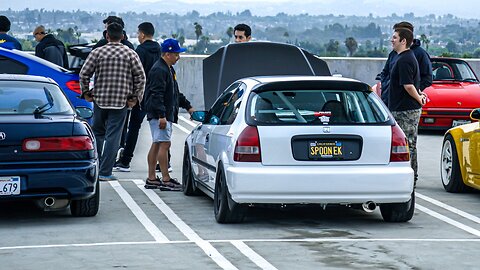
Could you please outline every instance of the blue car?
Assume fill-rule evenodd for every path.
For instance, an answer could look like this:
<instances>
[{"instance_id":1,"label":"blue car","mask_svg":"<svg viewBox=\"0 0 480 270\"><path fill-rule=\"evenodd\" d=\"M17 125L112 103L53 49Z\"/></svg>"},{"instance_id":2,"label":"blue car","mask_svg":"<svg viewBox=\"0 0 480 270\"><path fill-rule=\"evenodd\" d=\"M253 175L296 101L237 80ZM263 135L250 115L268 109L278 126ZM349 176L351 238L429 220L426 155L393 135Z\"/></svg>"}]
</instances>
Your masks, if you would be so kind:
<instances>
[{"instance_id":1,"label":"blue car","mask_svg":"<svg viewBox=\"0 0 480 270\"><path fill-rule=\"evenodd\" d=\"M98 160L93 132L85 120L92 117L93 111L85 107L74 108L56 82L49 78L25 75L12 75L0 74L0 201L23 200L33 200L46 211L59 210L70 207L71 215L76 216L93 216L97 214L99 205Z\"/></svg>"},{"instance_id":2,"label":"blue car","mask_svg":"<svg viewBox=\"0 0 480 270\"><path fill-rule=\"evenodd\" d=\"M75 72L71 71L40 58L25 52L13 49L7 49L0 47L0 74L17 74L34 75L52 78L61 88L73 105L75 107L84 107L93 109L93 104L77 97L81 96L81 91L79 83L79 76Z\"/></svg>"}]
</instances>

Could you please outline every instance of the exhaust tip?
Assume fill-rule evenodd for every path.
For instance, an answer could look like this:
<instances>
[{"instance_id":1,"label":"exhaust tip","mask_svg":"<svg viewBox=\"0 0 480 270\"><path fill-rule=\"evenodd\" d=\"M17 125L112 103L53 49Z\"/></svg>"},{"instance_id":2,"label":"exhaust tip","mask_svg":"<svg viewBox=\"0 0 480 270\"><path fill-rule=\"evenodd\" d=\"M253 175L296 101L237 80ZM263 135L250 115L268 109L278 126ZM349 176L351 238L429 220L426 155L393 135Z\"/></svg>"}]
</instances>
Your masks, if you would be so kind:
<instances>
[{"instance_id":1,"label":"exhaust tip","mask_svg":"<svg viewBox=\"0 0 480 270\"><path fill-rule=\"evenodd\" d=\"M55 203L55 198L53 197L46 197L44 200L44 205L47 207L52 207Z\"/></svg>"},{"instance_id":2,"label":"exhaust tip","mask_svg":"<svg viewBox=\"0 0 480 270\"><path fill-rule=\"evenodd\" d=\"M374 211L376 208L376 204L374 202L370 201L369 201L367 202L366 202L362 204L362 208L364 211L369 213Z\"/></svg>"}]
</instances>

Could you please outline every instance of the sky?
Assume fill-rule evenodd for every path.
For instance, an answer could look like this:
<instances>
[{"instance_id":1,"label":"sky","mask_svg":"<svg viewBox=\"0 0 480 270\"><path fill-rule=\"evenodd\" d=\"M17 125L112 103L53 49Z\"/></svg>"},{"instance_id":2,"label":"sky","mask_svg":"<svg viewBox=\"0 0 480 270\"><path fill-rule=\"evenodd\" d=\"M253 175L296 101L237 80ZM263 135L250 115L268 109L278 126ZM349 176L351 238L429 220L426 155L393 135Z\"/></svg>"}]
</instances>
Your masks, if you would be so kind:
<instances>
[{"instance_id":1,"label":"sky","mask_svg":"<svg viewBox=\"0 0 480 270\"><path fill-rule=\"evenodd\" d=\"M325 15L329 14L340 15L357 15L366 16L370 13L375 16L388 16L394 13L401 15L412 12L417 16L433 14L438 15L451 14L461 18L477 18L480 10L480 0L429 0L425 1L419 0L265 0L261 1L255 0L89 0L75 1L53 0L0 0L0 10L11 8L15 10L22 10L26 8L34 9L59 10L78 10L107 12L114 11L118 13L132 11L154 13L168 12L180 14L184 14L196 9L201 15L207 15L218 11L225 12L230 11L234 13L249 9L253 15L275 15L281 12L289 14L296 14L307 13L311 15Z\"/></svg>"}]
</instances>

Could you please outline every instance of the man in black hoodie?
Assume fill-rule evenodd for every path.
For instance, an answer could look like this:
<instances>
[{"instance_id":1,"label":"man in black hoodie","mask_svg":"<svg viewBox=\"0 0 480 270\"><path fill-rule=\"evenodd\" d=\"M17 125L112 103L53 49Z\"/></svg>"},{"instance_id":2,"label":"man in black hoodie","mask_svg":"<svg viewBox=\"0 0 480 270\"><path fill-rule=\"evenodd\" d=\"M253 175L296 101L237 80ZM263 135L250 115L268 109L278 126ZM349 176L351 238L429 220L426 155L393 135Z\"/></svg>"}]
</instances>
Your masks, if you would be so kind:
<instances>
[{"instance_id":1,"label":"man in black hoodie","mask_svg":"<svg viewBox=\"0 0 480 270\"><path fill-rule=\"evenodd\" d=\"M103 22L105 25L105 29L107 28L109 24L113 23L117 23L121 25L123 29L125 26L123 21L122 18L115 16L108 16ZM105 45L108 43L106 36L107 31L105 30L103 33L103 37L104 38L99 41L93 46L92 50ZM134 51L134 47L131 42L128 41L128 38L125 31L123 31L123 37L121 41L122 44L125 45Z\"/></svg>"},{"instance_id":2,"label":"man in black hoodie","mask_svg":"<svg viewBox=\"0 0 480 270\"><path fill-rule=\"evenodd\" d=\"M146 114L146 112L140 109L144 105L142 100L141 104L137 103L132 109L128 126L128 130L126 137L124 149L115 165L115 169L121 171L126 172L130 172L130 163L133 157L133 153L136 145L141 125ZM140 44L137 48L136 51L142 63L147 79L150 70L154 63L160 58L161 50L160 45L152 39L155 33L154 26L149 22L142 22L138 27L138 40Z\"/></svg>"},{"instance_id":3,"label":"man in black hoodie","mask_svg":"<svg viewBox=\"0 0 480 270\"><path fill-rule=\"evenodd\" d=\"M61 41L57 39L51 34L47 34L45 29L43 25L41 25L36 27L33 33L35 40L39 42L35 48L35 56L39 57L53 63L65 68L69 68L68 59L66 52L65 46Z\"/></svg>"}]
</instances>

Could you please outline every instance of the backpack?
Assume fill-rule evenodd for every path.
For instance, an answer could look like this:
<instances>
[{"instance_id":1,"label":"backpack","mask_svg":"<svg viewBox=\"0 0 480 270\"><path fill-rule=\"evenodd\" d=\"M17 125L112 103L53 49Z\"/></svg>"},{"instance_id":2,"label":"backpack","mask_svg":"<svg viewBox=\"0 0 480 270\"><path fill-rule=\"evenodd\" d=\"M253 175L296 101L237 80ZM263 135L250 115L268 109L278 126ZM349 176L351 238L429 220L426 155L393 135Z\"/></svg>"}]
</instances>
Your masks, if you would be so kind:
<instances>
[{"instance_id":1,"label":"backpack","mask_svg":"<svg viewBox=\"0 0 480 270\"><path fill-rule=\"evenodd\" d=\"M45 57L44 59L57 65L63 67L64 65L63 56L65 52L65 48L61 46L55 45L50 45L52 46L45 47L43 50Z\"/></svg>"}]
</instances>

